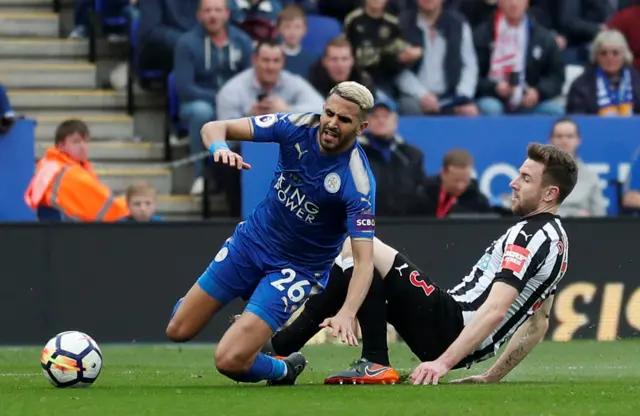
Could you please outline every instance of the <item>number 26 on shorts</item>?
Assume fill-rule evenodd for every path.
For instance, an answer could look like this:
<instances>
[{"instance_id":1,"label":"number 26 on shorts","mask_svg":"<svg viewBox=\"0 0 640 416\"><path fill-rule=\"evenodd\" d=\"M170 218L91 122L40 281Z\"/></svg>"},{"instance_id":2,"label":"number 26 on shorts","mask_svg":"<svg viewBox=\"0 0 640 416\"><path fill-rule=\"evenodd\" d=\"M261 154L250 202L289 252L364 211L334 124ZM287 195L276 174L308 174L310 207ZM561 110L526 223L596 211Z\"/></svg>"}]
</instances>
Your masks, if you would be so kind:
<instances>
[{"instance_id":1,"label":"number 26 on shorts","mask_svg":"<svg viewBox=\"0 0 640 416\"><path fill-rule=\"evenodd\" d=\"M310 282L307 280L301 280L291 284L296 278L296 272L289 268L285 268L281 272L285 277L274 281L270 283L275 288L282 292L286 291L286 295L281 298L284 304L284 311L286 312L290 308L289 312L293 313L298 307L299 302L303 300L306 295L305 290L305 286L310 286ZM288 290L285 285L289 285Z\"/></svg>"}]
</instances>

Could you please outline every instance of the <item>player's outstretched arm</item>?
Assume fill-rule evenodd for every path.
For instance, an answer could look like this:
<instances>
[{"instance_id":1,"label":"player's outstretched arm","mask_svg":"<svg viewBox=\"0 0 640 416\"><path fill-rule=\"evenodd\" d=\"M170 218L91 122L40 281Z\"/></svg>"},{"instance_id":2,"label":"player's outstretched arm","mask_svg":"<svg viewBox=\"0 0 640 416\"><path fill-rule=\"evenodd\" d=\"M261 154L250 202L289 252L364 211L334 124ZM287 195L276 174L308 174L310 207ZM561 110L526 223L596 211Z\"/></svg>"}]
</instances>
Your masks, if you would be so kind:
<instances>
[{"instance_id":1,"label":"player's outstretched arm","mask_svg":"<svg viewBox=\"0 0 640 416\"><path fill-rule=\"evenodd\" d=\"M420 364L410 376L414 384L437 384L440 378L445 376L451 369L470 353L495 330L504 319L511 305L518 295L518 290L511 285L503 282L494 282L492 289L486 300L476 312L472 320L467 324L458 337L450 346L437 360Z\"/></svg>"},{"instance_id":2,"label":"player's outstretched arm","mask_svg":"<svg viewBox=\"0 0 640 416\"><path fill-rule=\"evenodd\" d=\"M530 318L515 332L504 351L491 368L481 375L469 377L452 381L454 383L482 383L499 382L525 358L543 339L549 327L549 318L551 309L553 302L553 296L550 296L540 307L531 318Z\"/></svg>"},{"instance_id":3,"label":"player's outstretched arm","mask_svg":"<svg viewBox=\"0 0 640 416\"><path fill-rule=\"evenodd\" d=\"M235 119L211 121L205 124L201 130L201 135L204 143L207 148L214 142L220 142L228 140L241 141L248 141L253 140L253 126L249 117Z\"/></svg>"},{"instance_id":4,"label":"player's outstretched arm","mask_svg":"<svg viewBox=\"0 0 640 416\"><path fill-rule=\"evenodd\" d=\"M374 269L373 250L373 241L368 239L351 239L354 262L354 268L353 275L344 304L342 308L349 315L355 317L367 294L372 281Z\"/></svg>"},{"instance_id":5,"label":"player's outstretched arm","mask_svg":"<svg viewBox=\"0 0 640 416\"><path fill-rule=\"evenodd\" d=\"M239 118L241 119L221 120L209 122L204 125L201 130L201 135L204 145L212 154L216 163L220 162L239 169L250 169L251 167L248 163L244 162L242 156L230 150L225 140L253 140L253 127L250 118Z\"/></svg>"}]
</instances>

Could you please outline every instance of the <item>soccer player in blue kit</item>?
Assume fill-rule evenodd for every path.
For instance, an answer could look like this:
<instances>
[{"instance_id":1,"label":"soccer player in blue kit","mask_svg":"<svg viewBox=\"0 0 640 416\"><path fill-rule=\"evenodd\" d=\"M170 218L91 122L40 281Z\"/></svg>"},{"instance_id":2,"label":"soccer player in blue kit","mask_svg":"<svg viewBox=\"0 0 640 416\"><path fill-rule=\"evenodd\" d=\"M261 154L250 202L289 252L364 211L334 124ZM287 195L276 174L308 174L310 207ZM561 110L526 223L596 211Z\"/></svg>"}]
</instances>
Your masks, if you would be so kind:
<instances>
[{"instance_id":1,"label":"soccer player in blue kit","mask_svg":"<svg viewBox=\"0 0 640 416\"><path fill-rule=\"evenodd\" d=\"M248 218L237 226L233 236L226 241L206 270L184 297L177 303L166 331L169 338L176 342L188 341L197 335L214 315L229 302L239 297L249 301L241 317L224 334L215 352L215 365L219 372L238 382L257 382L265 379L270 384L293 384L306 365L306 358L295 352L282 361L259 352L274 332L283 326L310 295L322 291L328 279L331 267L347 235L351 238L355 268L347 298L338 313L322 323L322 327L331 327L334 335L350 345L358 345L353 329L355 317L368 291L373 275L373 240L375 233L375 181L364 152L355 139L368 126L367 117L374 103L373 95L366 87L354 82L342 82L330 91L321 114L293 114L281 113L207 123L202 129L203 142L213 154L214 160L242 170L251 168L240 155L231 151L224 140L252 140L256 142L275 142L279 144L279 159L268 194Z\"/></svg>"}]
</instances>

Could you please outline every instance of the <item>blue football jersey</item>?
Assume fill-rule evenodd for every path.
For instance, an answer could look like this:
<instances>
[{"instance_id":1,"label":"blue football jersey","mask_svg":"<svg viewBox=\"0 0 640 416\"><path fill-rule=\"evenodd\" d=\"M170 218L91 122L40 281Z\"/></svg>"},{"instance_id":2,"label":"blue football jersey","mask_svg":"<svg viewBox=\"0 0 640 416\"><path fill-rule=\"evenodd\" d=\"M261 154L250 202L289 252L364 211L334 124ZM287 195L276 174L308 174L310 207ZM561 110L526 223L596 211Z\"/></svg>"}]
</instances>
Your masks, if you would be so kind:
<instances>
[{"instance_id":1,"label":"blue football jersey","mask_svg":"<svg viewBox=\"0 0 640 416\"><path fill-rule=\"evenodd\" d=\"M255 142L275 142L279 144L279 159L267 196L254 210L240 231L259 248L261 258L271 264L279 260L292 263L313 271L322 272L329 270L347 235L354 239L373 239L375 232L375 198L376 184L364 151L357 142L346 152L336 155L322 153L317 138L320 122L320 114L308 113L304 114L274 114L252 117L253 137Z\"/></svg>"}]
</instances>

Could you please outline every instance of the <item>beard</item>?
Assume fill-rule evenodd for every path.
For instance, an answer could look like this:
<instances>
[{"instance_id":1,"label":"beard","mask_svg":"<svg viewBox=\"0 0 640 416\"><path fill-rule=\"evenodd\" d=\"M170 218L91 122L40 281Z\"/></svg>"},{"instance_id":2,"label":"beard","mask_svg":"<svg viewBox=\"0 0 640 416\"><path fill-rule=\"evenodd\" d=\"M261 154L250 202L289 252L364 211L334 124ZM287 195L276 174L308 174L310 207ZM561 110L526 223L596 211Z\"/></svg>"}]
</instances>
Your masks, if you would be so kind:
<instances>
[{"instance_id":1,"label":"beard","mask_svg":"<svg viewBox=\"0 0 640 416\"><path fill-rule=\"evenodd\" d=\"M356 130L343 134L340 129L324 125L320 127L319 136L319 143L322 149L328 153L337 153L350 146L356 135Z\"/></svg>"},{"instance_id":2,"label":"beard","mask_svg":"<svg viewBox=\"0 0 640 416\"><path fill-rule=\"evenodd\" d=\"M525 200L518 199L512 202L512 212L520 217L524 217L536 210L537 206L533 199Z\"/></svg>"}]
</instances>

